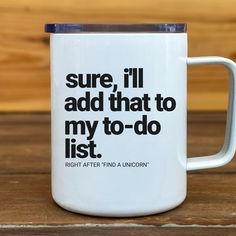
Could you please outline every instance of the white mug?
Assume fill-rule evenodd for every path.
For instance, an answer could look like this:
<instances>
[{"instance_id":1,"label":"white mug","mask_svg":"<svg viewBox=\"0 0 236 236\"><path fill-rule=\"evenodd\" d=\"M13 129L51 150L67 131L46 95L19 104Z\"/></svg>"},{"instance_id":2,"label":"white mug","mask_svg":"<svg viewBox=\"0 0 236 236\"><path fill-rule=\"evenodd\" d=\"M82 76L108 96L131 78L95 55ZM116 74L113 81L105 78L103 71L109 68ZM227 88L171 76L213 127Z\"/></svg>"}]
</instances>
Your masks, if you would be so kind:
<instances>
[{"instance_id":1,"label":"white mug","mask_svg":"<svg viewBox=\"0 0 236 236\"><path fill-rule=\"evenodd\" d=\"M159 213L174 208L182 203L186 196L186 171L191 170L210 168L224 165L232 159L235 152L236 142L235 136L236 132L235 117L236 102L235 87L236 66L234 62L228 59L220 57L187 57L187 36L185 24L106 25L72 24L47 24L45 32L50 32L51 52L51 95L52 135L52 194L55 201L62 207L70 211L92 215L118 217L138 216ZM230 72L230 94L225 142L220 152L211 156L196 157L187 159L186 148L187 144L186 137L186 100L187 66L199 64L223 64Z\"/></svg>"}]
</instances>

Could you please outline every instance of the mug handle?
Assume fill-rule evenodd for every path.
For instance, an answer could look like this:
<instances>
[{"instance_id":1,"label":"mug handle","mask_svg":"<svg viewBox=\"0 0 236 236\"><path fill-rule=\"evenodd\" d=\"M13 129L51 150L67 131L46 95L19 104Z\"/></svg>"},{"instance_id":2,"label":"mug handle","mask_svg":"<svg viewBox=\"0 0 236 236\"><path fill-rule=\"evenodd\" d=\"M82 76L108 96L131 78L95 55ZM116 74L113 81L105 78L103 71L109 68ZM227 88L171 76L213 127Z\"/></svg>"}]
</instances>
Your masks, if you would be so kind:
<instances>
[{"instance_id":1,"label":"mug handle","mask_svg":"<svg viewBox=\"0 0 236 236\"><path fill-rule=\"evenodd\" d=\"M212 168L222 166L228 163L233 157L235 153L236 145L236 92L235 94L236 86L236 63L229 59L222 57L213 56L211 57L187 57L187 64L190 65L214 64L220 64L225 66L229 70L230 74L230 88L228 106L226 127L224 144L221 150L217 153L213 155L197 157L187 158L187 170L196 170L201 169Z\"/></svg>"}]
</instances>

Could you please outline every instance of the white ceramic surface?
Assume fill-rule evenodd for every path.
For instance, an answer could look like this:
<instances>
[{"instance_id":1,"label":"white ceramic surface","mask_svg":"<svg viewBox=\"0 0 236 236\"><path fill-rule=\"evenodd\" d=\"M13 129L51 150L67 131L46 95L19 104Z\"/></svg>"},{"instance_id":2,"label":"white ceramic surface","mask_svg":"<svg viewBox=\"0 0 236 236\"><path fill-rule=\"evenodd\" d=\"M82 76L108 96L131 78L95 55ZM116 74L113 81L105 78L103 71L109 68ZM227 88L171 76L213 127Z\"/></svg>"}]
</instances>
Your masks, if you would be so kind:
<instances>
[{"instance_id":1,"label":"white ceramic surface","mask_svg":"<svg viewBox=\"0 0 236 236\"><path fill-rule=\"evenodd\" d=\"M226 58L216 57L187 58L187 33L84 33L82 34L51 34L51 103L52 125L52 194L54 199L59 205L68 210L80 213L103 216L137 216L158 213L174 208L183 202L186 196L186 171L191 170L221 166L231 160L235 151L235 87L234 78L232 75L230 109L225 144L221 152L213 156L192 158L187 163L186 148L187 142L186 138L187 80L186 73L188 64L223 64L229 68L235 77L235 63ZM159 124L160 132L156 134L136 134L134 128L124 128L124 132L118 135L104 133L104 117L108 117L112 121L119 120L125 125L131 125L135 126L135 122L147 118L148 123L153 121L149 128L157 129ZM112 94L116 96L118 91L122 91L122 95L129 98L149 96L148 107L150 111L142 105L142 111L111 111L108 98ZM91 97L96 97L101 91L103 96L103 111L66 111L65 106L67 97L82 98L87 91ZM71 74L92 74L110 74L113 80L111 88L105 88L101 86L98 79L96 88L67 87L74 85L75 78L69 82L66 77ZM143 87L137 88L124 88L124 68L141 68L143 73ZM65 139L76 139L76 145L84 144L79 148L90 152L86 158L66 158ZM65 122L70 120L81 121L87 121L87 125L92 126L96 120L97 124L94 133L85 126L85 135L78 125L78 135L65 135ZM169 109L173 104L173 98L177 106L171 111L157 109L156 94L160 94L158 102L162 102L166 98L165 104ZM139 121L136 125L136 129L143 131ZM117 91L113 93L114 85L117 84ZM91 149L91 141L97 146ZM89 134L94 137L88 139ZM119 126L113 126L118 130ZM172 102L167 100L171 97Z\"/></svg>"}]
</instances>

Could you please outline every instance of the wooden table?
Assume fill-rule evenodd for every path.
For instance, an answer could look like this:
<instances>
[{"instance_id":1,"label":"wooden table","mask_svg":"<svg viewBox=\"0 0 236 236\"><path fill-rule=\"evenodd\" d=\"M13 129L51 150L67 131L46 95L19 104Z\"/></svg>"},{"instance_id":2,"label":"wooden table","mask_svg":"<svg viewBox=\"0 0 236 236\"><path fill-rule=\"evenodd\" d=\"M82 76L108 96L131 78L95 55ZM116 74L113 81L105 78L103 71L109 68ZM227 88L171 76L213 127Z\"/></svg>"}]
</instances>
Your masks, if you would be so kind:
<instances>
[{"instance_id":1,"label":"wooden table","mask_svg":"<svg viewBox=\"0 0 236 236\"><path fill-rule=\"evenodd\" d=\"M107 218L93 217L72 213L62 209L53 202L50 191L50 116L47 112L40 114L0 114L0 121L0 235L43 235L47 234L54 235L158 235L199 235L236 235L236 159L226 166L221 168L188 173L188 195L186 201L180 206L172 211L147 217L125 218ZM219 150L223 142L226 115L222 113L190 113L188 120L188 150L189 156L211 154Z\"/></svg>"}]
</instances>

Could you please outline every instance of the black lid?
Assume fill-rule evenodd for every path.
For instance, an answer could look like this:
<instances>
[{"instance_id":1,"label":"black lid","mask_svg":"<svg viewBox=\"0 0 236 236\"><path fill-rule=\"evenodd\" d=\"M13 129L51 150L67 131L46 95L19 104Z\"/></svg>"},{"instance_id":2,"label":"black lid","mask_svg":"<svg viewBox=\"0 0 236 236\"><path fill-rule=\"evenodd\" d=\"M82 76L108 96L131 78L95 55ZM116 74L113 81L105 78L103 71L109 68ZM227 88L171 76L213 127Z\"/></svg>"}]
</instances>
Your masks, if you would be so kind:
<instances>
[{"instance_id":1,"label":"black lid","mask_svg":"<svg viewBox=\"0 0 236 236\"><path fill-rule=\"evenodd\" d=\"M163 24L46 24L45 27L45 32L54 33L94 33L92 32L101 33L123 33L121 32L130 33L181 33L185 33L187 29L187 25L183 23L173 24L167 24L161 23Z\"/></svg>"}]
</instances>

